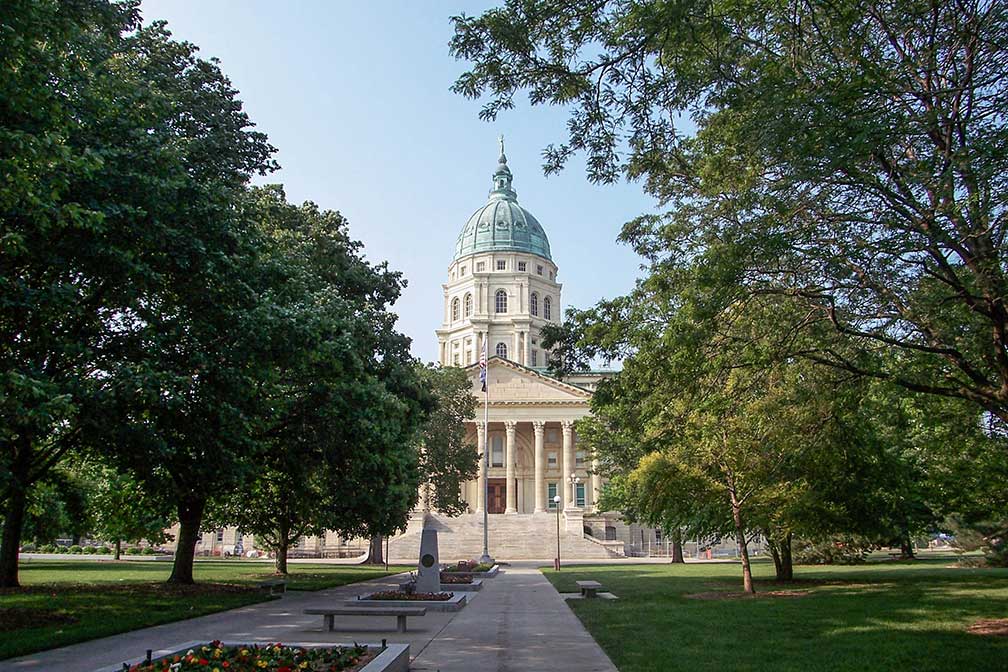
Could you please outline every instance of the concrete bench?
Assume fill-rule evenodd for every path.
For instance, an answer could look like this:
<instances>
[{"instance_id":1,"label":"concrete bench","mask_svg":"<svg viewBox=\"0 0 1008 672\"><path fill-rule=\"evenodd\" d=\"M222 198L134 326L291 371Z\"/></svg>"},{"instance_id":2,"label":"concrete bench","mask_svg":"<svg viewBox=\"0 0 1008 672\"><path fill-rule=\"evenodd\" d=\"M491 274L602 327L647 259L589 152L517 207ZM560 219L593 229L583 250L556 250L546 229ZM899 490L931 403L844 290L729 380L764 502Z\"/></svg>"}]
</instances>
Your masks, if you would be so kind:
<instances>
[{"instance_id":1,"label":"concrete bench","mask_svg":"<svg viewBox=\"0 0 1008 672\"><path fill-rule=\"evenodd\" d=\"M575 581L580 590L582 596L586 598L593 598L597 597L597 592L603 587L598 581Z\"/></svg>"},{"instance_id":2,"label":"concrete bench","mask_svg":"<svg viewBox=\"0 0 1008 672\"><path fill-rule=\"evenodd\" d=\"M258 588L267 591L269 595L273 595L286 592L286 579L280 578L274 578L272 579L268 579L258 583Z\"/></svg>"},{"instance_id":3,"label":"concrete bench","mask_svg":"<svg viewBox=\"0 0 1008 672\"><path fill-rule=\"evenodd\" d=\"M310 615L323 615L324 627L329 631L333 631L335 615L348 616L388 616L395 615L397 619L397 631L401 633L406 632L406 618L410 616L417 617L426 615L426 607L337 607L314 609L305 609L303 613Z\"/></svg>"}]
</instances>

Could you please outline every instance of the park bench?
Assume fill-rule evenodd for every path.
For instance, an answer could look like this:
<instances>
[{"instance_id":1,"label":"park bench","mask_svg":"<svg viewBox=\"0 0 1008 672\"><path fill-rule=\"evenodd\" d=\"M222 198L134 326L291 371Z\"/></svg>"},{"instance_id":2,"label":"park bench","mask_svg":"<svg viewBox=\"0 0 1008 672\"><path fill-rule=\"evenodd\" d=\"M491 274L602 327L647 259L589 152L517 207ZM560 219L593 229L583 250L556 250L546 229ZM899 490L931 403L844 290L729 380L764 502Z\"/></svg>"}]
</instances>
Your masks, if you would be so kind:
<instances>
[{"instance_id":1,"label":"park bench","mask_svg":"<svg viewBox=\"0 0 1008 672\"><path fill-rule=\"evenodd\" d=\"M280 578L272 578L260 582L257 587L267 592L270 596L286 592L286 579Z\"/></svg>"},{"instance_id":2,"label":"park bench","mask_svg":"<svg viewBox=\"0 0 1008 672\"><path fill-rule=\"evenodd\" d=\"M576 581L582 596L586 598L593 598L597 597L597 592L603 587L598 581Z\"/></svg>"},{"instance_id":3,"label":"park bench","mask_svg":"<svg viewBox=\"0 0 1008 672\"><path fill-rule=\"evenodd\" d=\"M323 615L324 627L330 632L334 630L334 619L335 615L348 616L388 616L395 615L397 619L397 632L406 633L406 620L408 616L420 617L426 614L426 607L392 607L340 607L305 609L304 613L310 615Z\"/></svg>"}]
</instances>

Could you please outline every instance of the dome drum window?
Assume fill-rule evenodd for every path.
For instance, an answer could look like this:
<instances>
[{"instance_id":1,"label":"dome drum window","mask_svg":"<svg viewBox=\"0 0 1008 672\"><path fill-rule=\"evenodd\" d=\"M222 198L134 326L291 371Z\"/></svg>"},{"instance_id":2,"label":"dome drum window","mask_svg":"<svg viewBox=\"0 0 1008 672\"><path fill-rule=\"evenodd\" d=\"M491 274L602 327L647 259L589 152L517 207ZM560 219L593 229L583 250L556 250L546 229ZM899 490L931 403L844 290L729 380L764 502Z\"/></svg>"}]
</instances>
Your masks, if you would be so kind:
<instances>
[{"instance_id":1,"label":"dome drum window","mask_svg":"<svg viewBox=\"0 0 1008 672\"><path fill-rule=\"evenodd\" d=\"M538 316L539 312L538 308L539 300L538 294L535 292L533 292L530 297L530 314L533 316Z\"/></svg>"},{"instance_id":2,"label":"dome drum window","mask_svg":"<svg viewBox=\"0 0 1008 672\"><path fill-rule=\"evenodd\" d=\"M467 318L471 317L472 313L473 302L471 294L467 293L464 298L463 305L463 316Z\"/></svg>"},{"instance_id":3,"label":"dome drum window","mask_svg":"<svg viewBox=\"0 0 1008 672\"><path fill-rule=\"evenodd\" d=\"M544 319L548 320L552 320L551 301L550 297L545 297L543 300L543 315Z\"/></svg>"},{"instance_id":4,"label":"dome drum window","mask_svg":"<svg viewBox=\"0 0 1008 672\"><path fill-rule=\"evenodd\" d=\"M476 272L480 273L481 272L485 272L485 262L477 262L476 267Z\"/></svg>"},{"instance_id":5,"label":"dome drum window","mask_svg":"<svg viewBox=\"0 0 1008 672\"><path fill-rule=\"evenodd\" d=\"M451 309L451 318L453 322L458 321L460 313L459 312L460 303L457 297L452 300Z\"/></svg>"},{"instance_id":6,"label":"dome drum window","mask_svg":"<svg viewBox=\"0 0 1008 672\"><path fill-rule=\"evenodd\" d=\"M526 262L522 261L518 261L518 271L521 272L526 272Z\"/></svg>"},{"instance_id":7,"label":"dome drum window","mask_svg":"<svg viewBox=\"0 0 1008 672\"><path fill-rule=\"evenodd\" d=\"M496 263L496 267L498 271L502 271L506 270L506 261L504 260L498 260Z\"/></svg>"},{"instance_id":8,"label":"dome drum window","mask_svg":"<svg viewBox=\"0 0 1008 672\"><path fill-rule=\"evenodd\" d=\"M501 342L497 344L495 349L496 355L502 358L507 359L508 353L507 346L505 343Z\"/></svg>"},{"instance_id":9,"label":"dome drum window","mask_svg":"<svg viewBox=\"0 0 1008 672\"><path fill-rule=\"evenodd\" d=\"M508 313L508 299L506 290L501 289L496 292L495 297L495 313Z\"/></svg>"}]
</instances>

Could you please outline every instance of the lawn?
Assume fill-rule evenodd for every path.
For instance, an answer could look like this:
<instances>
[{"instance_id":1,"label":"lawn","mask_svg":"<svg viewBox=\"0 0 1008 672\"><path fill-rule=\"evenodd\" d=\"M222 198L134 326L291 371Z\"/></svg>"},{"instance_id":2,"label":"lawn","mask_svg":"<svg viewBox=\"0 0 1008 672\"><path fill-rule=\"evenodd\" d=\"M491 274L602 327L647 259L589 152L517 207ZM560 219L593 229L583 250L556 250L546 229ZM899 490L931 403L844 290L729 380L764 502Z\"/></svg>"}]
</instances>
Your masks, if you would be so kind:
<instances>
[{"instance_id":1,"label":"lawn","mask_svg":"<svg viewBox=\"0 0 1008 672\"><path fill-rule=\"evenodd\" d=\"M794 584L774 584L772 565L758 562L754 567L762 597L721 599L741 587L741 570L738 564L641 565L568 567L558 573L547 567L542 571L560 592L577 592L575 580L595 579L621 599L615 600L569 601L572 609L622 672L720 670L746 671L887 670L1008 669L1008 637L979 636L966 631L978 619L1008 618L1008 569L957 568L951 558L848 566L797 568ZM766 596L770 591L788 591L789 596Z\"/></svg>"},{"instance_id":2,"label":"lawn","mask_svg":"<svg viewBox=\"0 0 1008 672\"><path fill-rule=\"evenodd\" d=\"M0 590L0 659L7 658L118 633L221 611L270 599L254 585L272 575L272 564L250 561L196 561L195 570L196 587L168 586L164 583L171 571L171 563L155 561L128 561L49 560L23 562L20 568L21 590ZM409 569L391 565L387 573L383 566L290 564L289 590L317 590L375 578Z\"/></svg>"}]
</instances>

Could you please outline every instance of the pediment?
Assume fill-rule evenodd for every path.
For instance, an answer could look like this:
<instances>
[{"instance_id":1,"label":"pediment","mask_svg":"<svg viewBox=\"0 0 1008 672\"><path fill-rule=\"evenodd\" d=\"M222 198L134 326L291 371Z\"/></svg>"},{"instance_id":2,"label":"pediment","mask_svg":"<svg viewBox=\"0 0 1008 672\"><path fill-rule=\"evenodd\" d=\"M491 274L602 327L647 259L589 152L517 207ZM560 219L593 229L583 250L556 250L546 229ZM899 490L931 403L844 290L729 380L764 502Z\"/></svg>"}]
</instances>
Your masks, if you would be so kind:
<instances>
[{"instance_id":1,"label":"pediment","mask_svg":"<svg viewBox=\"0 0 1008 672\"><path fill-rule=\"evenodd\" d=\"M494 356L488 362L489 399L491 405L506 404L588 404L592 395L590 391L580 387L562 382L537 371ZM480 368L478 364L468 367L468 372L473 385L473 394L482 400L483 396L480 380Z\"/></svg>"}]
</instances>

